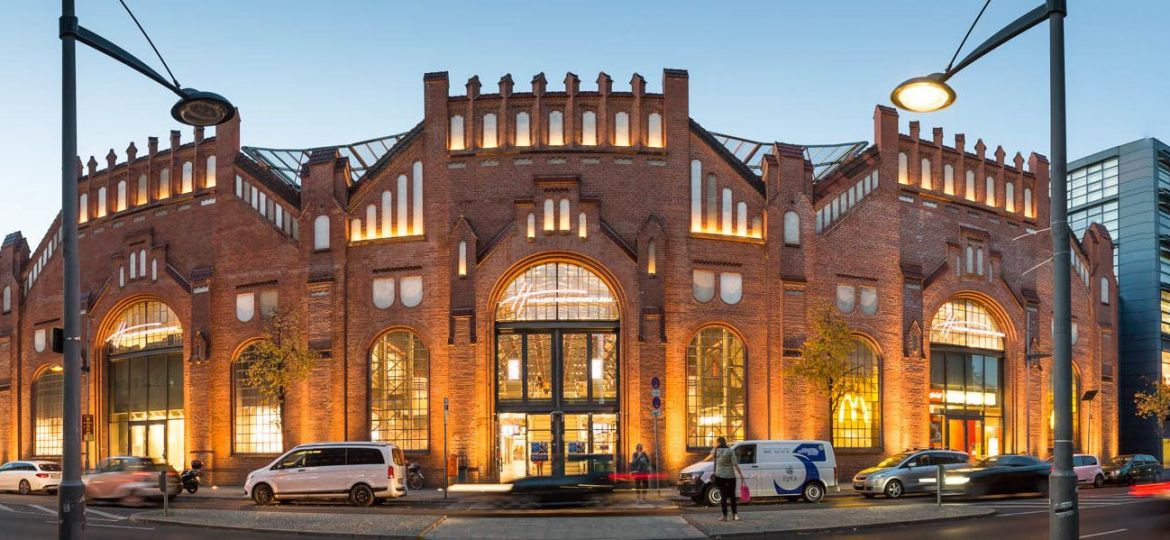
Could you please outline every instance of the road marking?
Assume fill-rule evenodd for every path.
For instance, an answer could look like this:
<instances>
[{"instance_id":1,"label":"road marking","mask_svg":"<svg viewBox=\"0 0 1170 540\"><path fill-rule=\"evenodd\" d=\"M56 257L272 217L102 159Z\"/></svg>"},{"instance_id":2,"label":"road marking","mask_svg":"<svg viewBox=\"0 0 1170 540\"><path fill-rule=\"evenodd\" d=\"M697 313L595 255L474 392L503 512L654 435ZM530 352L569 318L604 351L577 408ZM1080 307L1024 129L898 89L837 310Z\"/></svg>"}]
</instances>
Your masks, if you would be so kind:
<instances>
[{"instance_id":1,"label":"road marking","mask_svg":"<svg viewBox=\"0 0 1170 540\"><path fill-rule=\"evenodd\" d=\"M1085 535L1080 536L1081 539L1091 538L1101 536L1123 532L1129 529L1119 529L1097 533Z\"/></svg>"},{"instance_id":2,"label":"road marking","mask_svg":"<svg viewBox=\"0 0 1170 540\"><path fill-rule=\"evenodd\" d=\"M1049 510L1039 510L1037 511L1023 512L1007 514L1000 514L999 517L1008 517L1026 515L1043 513L1047 513Z\"/></svg>"},{"instance_id":3,"label":"road marking","mask_svg":"<svg viewBox=\"0 0 1170 540\"><path fill-rule=\"evenodd\" d=\"M31 504L27 506L37 509L52 515L57 515L58 513L56 510L50 509L44 506L40 505Z\"/></svg>"},{"instance_id":4,"label":"road marking","mask_svg":"<svg viewBox=\"0 0 1170 540\"><path fill-rule=\"evenodd\" d=\"M93 523L87 522L85 526L88 527L113 528L120 529L147 530L154 530L154 527L142 527L132 526L114 525ZM54 524L59 524L59 521L46 521L43 523Z\"/></svg>"},{"instance_id":5,"label":"road marking","mask_svg":"<svg viewBox=\"0 0 1170 540\"><path fill-rule=\"evenodd\" d=\"M0 510L5 511L14 512L16 511L11 508L2 504L0 504Z\"/></svg>"},{"instance_id":6,"label":"road marking","mask_svg":"<svg viewBox=\"0 0 1170 540\"><path fill-rule=\"evenodd\" d=\"M111 519L116 520L125 520L126 518L119 515L90 508L86 507L86 511L91 513Z\"/></svg>"}]
</instances>

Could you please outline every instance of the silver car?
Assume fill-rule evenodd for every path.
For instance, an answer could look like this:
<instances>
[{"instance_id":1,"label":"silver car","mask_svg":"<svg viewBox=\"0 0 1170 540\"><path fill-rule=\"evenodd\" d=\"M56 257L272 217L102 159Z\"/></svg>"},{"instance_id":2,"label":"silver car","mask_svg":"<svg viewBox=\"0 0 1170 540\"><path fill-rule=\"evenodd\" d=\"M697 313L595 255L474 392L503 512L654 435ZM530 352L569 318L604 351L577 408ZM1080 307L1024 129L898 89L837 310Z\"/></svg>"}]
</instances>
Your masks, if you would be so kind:
<instances>
[{"instance_id":1,"label":"silver car","mask_svg":"<svg viewBox=\"0 0 1170 540\"><path fill-rule=\"evenodd\" d=\"M879 494L891 499L898 498L907 493L926 492L935 492L937 482L937 466L941 465L946 469L969 466L970 457L964 452L945 450L912 450L893 455L884 459L875 466L860 471L853 479L853 489L867 498L871 498Z\"/></svg>"}]
</instances>

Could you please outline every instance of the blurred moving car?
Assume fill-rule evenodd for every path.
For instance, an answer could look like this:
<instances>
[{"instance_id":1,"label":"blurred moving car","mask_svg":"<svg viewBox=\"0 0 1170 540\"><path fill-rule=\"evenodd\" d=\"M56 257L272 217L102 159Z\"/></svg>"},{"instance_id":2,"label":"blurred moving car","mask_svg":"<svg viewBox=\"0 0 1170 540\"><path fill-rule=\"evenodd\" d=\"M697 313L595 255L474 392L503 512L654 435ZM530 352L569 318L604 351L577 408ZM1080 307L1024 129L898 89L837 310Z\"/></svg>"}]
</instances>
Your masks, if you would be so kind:
<instances>
[{"instance_id":1,"label":"blurred moving car","mask_svg":"<svg viewBox=\"0 0 1170 540\"><path fill-rule=\"evenodd\" d=\"M521 478L512 482L510 491L512 495L533 500L540 503L582 503L589 502L600 496L612 493L615 488L617 476L614 469L613 455L589 455L580 460L586 464L584 473L559 476L537 476Z\"/></svg>"},{"instance_id":2,"label":"blurred moving car","mask_svg":"<svg viewBox=\"0 0 1170 540\"><path fill-rule=\"evenodd\" d=\"M407 494L407 469L405 456L401 448L391 443L377 442L337 442L303 444L293 448L264 467L249 474L244 485L245 494L258 505L268 505L282 500L346 498L355 506L372 506L378 499L401 497Z\"/></svg>"},{"instance_id":3,"label":"blurred moving car","mask_svg":"<svg viewBox=\"0 0 1170 540\"><path fill-rule=\"evenodd\" d=\"M1051 470L1050 464L1034 456L1018 454L1006 454L986 458L977 462L971 467L956 469L945 475L945 488L958 490L968 497L976 497L993 494L1039 493L1048 494L1048 480Z\"/></svg>"},{"instance_id":4,"label":"blurred moving car","mask_svg":"<svg viewBox=\"0 0 1170 540\"><path fill-rule=\"evenodd\" d=\"M757 440L737 442L731 445L752 498L784 497L792 501L800 499L813 504L822 500L828 487L837 487L837 464L833 447L829 442L816 440ZM698 504L719 505L722 497L713 481L714 463L709 455L702 461L682 469L676 484L680 495L689 497Z\"/></svg>"},{"instance_id":5,"label":"blurred moving car","mask_svg":"<svg viewBox=\"0 0 1170 540\"><path fill-rule=\"evenodd\" d=\"M1138 497L1153 497L1163 499L1170 500L1170 482L1163 482L1159 483L1136 485L1131 487L1129 491L1130 495Z\"/></svg>"},{"instance_id":6,"label":"blurred moving car","mask_svg":"<svg viewBox=\"0 0 1170 540\"><path fill-rule=\"evenodd\" d=\"M865 468L853 477L853 490L868 498L881 494L888 498L895 499L907 493L935 492L937 481L938 466L942 465L945 471L970 466L970 457L964 452L945 450L909 450L886 458L873 467Z\"/></svg>"},{"instance_id":7,"label":"blurred moving car","mask_svg":"<svg viewBox=\"0 0 1170 540\"><path fill-rule=\"evenodd\" d=\"M166 470L166 496L172 501L182 489L177 472L167 464L157 459L148 457L116 456L102 459L94 472L82 476L87 499L93 500L116 501L125 506L138 506L148 501L161 502L163 494L159 487L159 473Z\"/></svg>"},{"instance_id":8,"label":"blurred moving car","mask_svg":"<svg viewBox=\"0 0 1170 540\"><path fill-rule=\"evenodd\" d=\"M55 493L61 477L61 469L59 464L50 461L28 460L26 461L12 461L0 466L0 491L17 491L24 496L34 492Z\"/></svg>"},{"instance_id":9,"label":"blurred moving car","mask_svg":"<svg viewBox=\"0 0 1170 540\"><path fill-rule=\"evenodd\" d=\"M1158 481L1161 473L1161 465L1153 456L1142 454L1125 454L1116 456L1102 467L1106 482L1129 485L1133 485L1143 481Z\"/></svg>"}]
</instances>

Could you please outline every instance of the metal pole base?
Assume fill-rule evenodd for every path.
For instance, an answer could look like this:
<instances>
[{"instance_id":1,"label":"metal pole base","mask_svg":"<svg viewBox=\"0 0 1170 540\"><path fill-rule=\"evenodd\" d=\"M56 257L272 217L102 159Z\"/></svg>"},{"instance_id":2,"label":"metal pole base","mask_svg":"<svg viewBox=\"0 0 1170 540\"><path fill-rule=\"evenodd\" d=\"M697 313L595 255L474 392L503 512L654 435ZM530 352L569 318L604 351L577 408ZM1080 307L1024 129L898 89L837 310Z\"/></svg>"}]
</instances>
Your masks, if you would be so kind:
<instances>
[{"instance_id":1,"label":"metal pole base","mask_svg":"<svg viewBox=\"0 0 1170 540\"><path fill-rule=\"evenodd\" d=\"M1079 509L1077 489L1077 477L1074 471L1059 471L1055 470L1050 474L1049 481L1050 503L1050 538L1062 540L1075 539L1079 537ZM1067 495L1071 493L1071 498Z\"/></svg>"},{"instance_id":2,"label":"metal pole base","mask_svg":"<svg viewBox=\"0 0 1170 540\"><path fill-rule=\"evenodd\" d=\"M85 529L85 514L86 504L84 484L79 480L63 480L58 489L58 495L59 507L58 514L60 522L69 526L59 527L59 539L64 540L84 539Z\"/></svg>"}]
</instances>

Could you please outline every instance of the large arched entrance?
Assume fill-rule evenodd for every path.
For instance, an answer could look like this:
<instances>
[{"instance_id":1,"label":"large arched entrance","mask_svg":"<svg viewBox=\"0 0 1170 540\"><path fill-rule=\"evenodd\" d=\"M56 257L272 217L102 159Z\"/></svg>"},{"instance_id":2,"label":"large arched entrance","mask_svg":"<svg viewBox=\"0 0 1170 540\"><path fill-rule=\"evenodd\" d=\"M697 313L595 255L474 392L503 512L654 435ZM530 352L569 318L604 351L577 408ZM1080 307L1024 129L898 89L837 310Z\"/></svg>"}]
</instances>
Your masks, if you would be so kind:
<instances>
[{"instance_id":1,"label":"large arched entrance","mask_svg":"<svg viewBox=\"0 0 1170 540\"><path fill-rule=\"evenodd\" d=\"M525 476L577 474L603 467L612 467L618 445L619 307L609 287L598 275L584 267L570 262L546 262L529 267L508 283L495 307L495 337L497 468L502 482Z\"/></svg>"},{"instance_id":2,"label":"large arched entrance","mask_svg":"<svg viewBox=\"0 0 1170 540\"><path fill-rule=\"evenodd\" d=\"M973 299L959 298L943 304L936 313L930 326L930 364L931 374L929 395L931 426L930 447L964 451L974 456L988 456L1002 454L1005 437L1004 410L1004 334L986 306Z\"/></svg>"},{"instance_id":3,"label":"large arched entrance","mask_svg":"<svg viewBox=\"0 0 1170 540\"><path fill-rule=\"evenodd\" d=\"M183 464L185 454L184 384L183 377L182 346L183 330L176 314L162 302L150 300L135 303L122 310L112 324L104 343L104 351L107 359L108 455L127 455L157 457L172 463Z\"/></svg>"}]
</instances>

